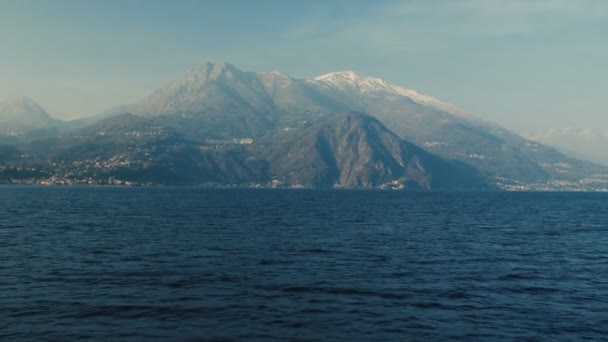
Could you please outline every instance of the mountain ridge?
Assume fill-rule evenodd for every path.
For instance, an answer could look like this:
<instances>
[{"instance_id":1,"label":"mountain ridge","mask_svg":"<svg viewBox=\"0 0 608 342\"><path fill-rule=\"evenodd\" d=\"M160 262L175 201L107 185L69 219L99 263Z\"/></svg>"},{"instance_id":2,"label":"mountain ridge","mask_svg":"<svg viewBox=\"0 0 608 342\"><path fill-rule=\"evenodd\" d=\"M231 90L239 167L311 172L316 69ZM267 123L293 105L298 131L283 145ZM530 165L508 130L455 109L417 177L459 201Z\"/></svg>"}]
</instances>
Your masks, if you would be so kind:
<instances>
[{"instance_id":1,"label":"mountain ridge","mask_svg":"<svg viewBox=\"0 0 608 342\"><path fill-rule=\"evenodd\" d=\"M433 106L454 114L469 116L471 115L455 106L432 97L404 87L393 85L382 79L363 75L356 71L350 70L326 73L312 78L294 78L278 71L258 72L242 71L232 64L227 62L208 62L196 67L192 68L179 78L154 91L145 99L135 104L118 106L119 110L108 110L102 113L106 116L110 113L131 112L135 114L142 112L146 114L155 113L171 113L170 106L163 106L153 109L138 110L137 106L148 100L153 100L153 96L160 96L164 93L170 91L177 93L177 87L181 90L187 89L190 95L202 89L191 89L209 81L222 82L233 80L249 81L252 85L265 78L279 78L283 81L301 86L319 83L326 85L344 85L346 79L350 80L350 85L368 85L367 90L382 90L389 93L406 97L416 103ZM271 95L271 91L265 88L266 95Z\"/></svg>"},{"instance_id":2,"label":"mountain ridge","mask_svg":"<svg viewBox=\"0 0 608 342\"><path fill-rule=\"evenodd\" d=\"M40 105L29 97L23 95L19 95L0 100L0 123L4 128L9 127L18 127L25 130L33 128L44 128L49 125L54 125L60 122L60 120L53 117Z\"/></svg>"},{"instance_id":3,"label":"mountain ridge","mask_svg":"<svg viewBox=\"0 0 608 342\"><path fill-rule=\"evenodd\" d=\"M243 71L229 63L207 63L188 71L181 77L162 86L140 101L120 108L115 114L130 113L135 116L106 117L100 126L95 126L95 120L82 125L87 127L67 134L68 140L58 140L62 144L79 135L92 147L104 140L99 138L108 134L124 144L109 144L108 149L116 148L113 158L126 155L148 165L142 156L135 155L128 149L150 152L155 142L166 149L172 149L155 135L172 133L177 145L182 146L191 155L183 157L198 166L190 165L192 180L198 179L195 173L200 171L210 175L214 172L225 173L229 178L208 178L210 182L257 182L244 176L257 175L264 185L271 178L294 185L298 180L279 180L281 174L269 172L282 163L314 162L333 174L323 186L343 186L358 186L362 183L345 176L336 169L354 169L351 162L338 163L355 147L340 145L318 127L329 124L332 134L347 134L336 126L335 120L345 113L367 113L381 124L384 129L377 129L375 134L386 138L365 141L368 147L381 140L395 147L390 135L444 161L466 166L471 174L487 179L500 188L514 190L561 190L605 188L608 181L608 168L570 158L553 149L526 139L497 125L471 116L454 106L412 90L352 71L328 73L312 79L299 79L277 72L258 72ZM257 156L253 151L264 141L282 145L293 155L297 146L303 149L299 153L319 156L314 161L305 158L300 161L276 157L271 161L264 161L264 155L277 150L268 146ZM381 144L377 152L382 156L383 170L390 170L401 152L398 148L388 148ZM311 144L300 144L295 138L317 126L317 139ZM372 178L386 178L386 174L374 173L369 169L360 172L369 176L364 186L385 186ZM308 186L313 186L314 172L309 170L306 177ZM230 178L231 169L242 176ZM98 130L104 125L117 130ZM442 164L453 171L455 164ZM111 124L120 117L120 127ZM199 156L197 149L206 152Z\"/></svg>"},{"instance_id":4,"label":"mountain ridge","mask_svg":"<svg viewBox=\"0 0 608 342\"><path fill-rule=\"evenodd\" d=\"M106 119L94 125L58 139L39 142L31 146L26 155L35 154L39 156L28 161L47 176L42 182L60 182L64 184L132 184L228 186L300 188L343 188L411 190L454 189L489 189L493 187L484 176L472 168L453 162L443 160L397 137L372 116L362 113L349 112L323 118L292 132L276 130L261 138L200 139L190 136L179 127L171 127L168 116L145 117L127 114ZM21 162L20 168L28 170Z\"/></svg>"}]
</instances>

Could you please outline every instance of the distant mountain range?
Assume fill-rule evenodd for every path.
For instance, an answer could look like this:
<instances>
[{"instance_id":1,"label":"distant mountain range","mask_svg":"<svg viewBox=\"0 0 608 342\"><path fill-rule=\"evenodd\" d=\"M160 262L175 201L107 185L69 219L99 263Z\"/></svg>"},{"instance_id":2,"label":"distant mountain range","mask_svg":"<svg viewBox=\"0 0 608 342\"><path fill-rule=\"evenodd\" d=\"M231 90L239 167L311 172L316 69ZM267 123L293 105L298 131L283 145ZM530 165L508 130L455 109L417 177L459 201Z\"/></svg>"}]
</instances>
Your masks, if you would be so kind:
<instances>
[{"instance_id":1,"label":"distant mountain range","mask_svg":"<svg viewBox=\"0 0 608 342\"><path fill-rule=\"evenodd\" d=\"M605 165L608 165L608 132L602 132L588 128L556 128L548 130L524 133L524 136L532 140L552 146L565 153L576 157Z\"/></svg>"},{"instance_id":2,"label":"distant mountain range","mask_svg":"<svg viewBox=\"0 0 608 342\"><path fill-rule=\"evenodd\" d=\"M4 129L0 147L0 182L19 183L151 184L268 187L418 189L586 190L603 190L608 188L608 168L569 157L543 144L531 141L491 123L477 119L454 106L420 93L351 71L329 73L312 79L296 79L277 72L258 73L243 71L228 63L208 63L189 71L182 77L160 88L139 102L114 108L90 119L67 123L53 119L31 101L14 102L12 106L0 107L0 122L10 122L10 129Z\"/></svg>"},{"instance_id":3,"label":"distant mountain range","mask_svg":"<svg viewBox=\"0 0 608 342\"><path fill-rule=\"evenodd\" d=\"M0 102L0 133L17 135L25 131L43 128L51 128L60 124L60 121L54 118L39 105L28 97L21 96L7 99Z\"/></svg>"}]
</instances>

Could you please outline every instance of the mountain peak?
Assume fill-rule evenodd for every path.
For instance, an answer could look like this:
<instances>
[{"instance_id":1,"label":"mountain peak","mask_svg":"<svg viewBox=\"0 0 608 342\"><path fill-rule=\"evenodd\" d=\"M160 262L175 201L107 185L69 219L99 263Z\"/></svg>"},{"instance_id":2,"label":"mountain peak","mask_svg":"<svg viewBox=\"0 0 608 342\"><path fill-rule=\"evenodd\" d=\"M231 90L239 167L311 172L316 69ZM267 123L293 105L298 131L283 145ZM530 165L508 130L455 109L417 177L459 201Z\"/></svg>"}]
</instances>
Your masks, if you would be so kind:
<instances>
[{"instance_id":1,"label":"mountain peak","mask_svg":"<svg viewBox=\"0 0 608 342\"><path fill-rule=\"evenodd\" d=\"M0 120L4 125L8 124L15 125L22 127L45 126L56 122L57 120L48 114L40 105L30 98L26 96L21 95L8 98L0 102Z\"/></svg>"},{"instance_id":2,"label":"mountain peak","mask_svg":"<svg viewBox=\"0 0 608 342\"><path fill-rule=\"evenodd\" d=\"M236 77L244 72L239 69L230 63L224 62L207 62L191 70L187 73L186 78L196 80L198 81L203 80L231 79Z\"/></svg>"},{"instance_id":3,"label":"mountain peak","mask_svg":"<svg viewBox=\"0 0 608 342\"><path fill-rule=\"evenodd\" d=\"M344 71L334 72L315 77L313 81L324 83L339 88L354 88L358 91L367 92L381 92L396 93L395 88L385 81L379 78L370 77L353 70L348 70Z\"/></svg>"},{"instance_id":4,"label":"mountain peak","mask_svg":"<svg viewBox=\"0 0 608 342\"><path fill-rule=\"evenodd\" d=\"M38 106L38 105L34 100L29 97L25 95L15 95L17 96L12 96L5 99L2 103L16 105L34 105Z\"/></svg>"},{"instance_id":5,"label":"mountain peak","mask_svg":"<svg viewBox=\"0 0 608 342\"><path fill-rule=\"evenodd\" d=\"M293 79L292 77L281 72L276 70L271 70L273 71L270 71L258 73L259 75L276 77L280 78L289 79Z\"/></svg>"},{"instance_id":6,"label":"mountain peak","mask_svg":"<svg viewBox=\"0 0 608 342\"><path fill-rule=\"evenodd\" d=\"M363 79L370 79L370 77L363 75L356 71L352 70L343 70L345 71L340 71L327 73L314 78L314 80L321 81L333 81L338 80L347 81L359 81Z\"/></svg>"},{"instance_id":7,"label":"mountain peak","mask_svg":"<svg viewBox=\"0 0 608 342\"><path fill-rule=\"evenodd\" d=\"M37 115L41 115L48 116L48 114L40 105L30 98L26 96L22 95L10 97L0 102L0 112L7 114L19 114L25 113Z\"/></svg>"},{"instance_id":8,"label":"mountain peak","mask_svg":"<svg viewBox=\"0 0 608 342\"><path fill-rule=\"evenodd\" d=\"M314 78L313 81L329 87L336 88L343 90L347 89L352 90L358 93L362 93L388 95L392 95L405 97L416 103L423 105L431 106L443 111L462 116L470 117L470 115L455 106L418 92L417 91L392 84L380 78L371 77L352 70L328 73Z\"/></svg>"},{"instance_id":9,"label":"mountain peak","mask_svg":"<svg viewBox=\"0 0 608 342\"><path fill-rule=\"evenodd\" d=\"M207 62L203 64L203 67L215 71L238 70L239 69L232 64L228 62L220 61L217 62Z\"/></svg>"}]
</instances>

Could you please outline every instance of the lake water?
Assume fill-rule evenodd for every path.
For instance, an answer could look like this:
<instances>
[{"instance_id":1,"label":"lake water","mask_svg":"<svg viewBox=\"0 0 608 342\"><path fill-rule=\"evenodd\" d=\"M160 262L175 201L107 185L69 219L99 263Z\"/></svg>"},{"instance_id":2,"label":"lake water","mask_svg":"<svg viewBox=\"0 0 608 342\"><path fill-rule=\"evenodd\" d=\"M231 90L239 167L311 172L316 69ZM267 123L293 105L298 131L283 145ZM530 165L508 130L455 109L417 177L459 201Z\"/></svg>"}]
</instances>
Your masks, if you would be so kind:
<instances>
[{"instance_id":1,"label":"lake water","mask_svg":"<svg viewBox=\"0 0 608 342\"><path fill-rule=\"evenodd\" d=\"M608 194L563 193L405 193L364 191L216 190L165 188L88 188L0 187L0 340L278 340L339 340L344 341L423 340L608 340Z\"/></svg>"}]
</instances>

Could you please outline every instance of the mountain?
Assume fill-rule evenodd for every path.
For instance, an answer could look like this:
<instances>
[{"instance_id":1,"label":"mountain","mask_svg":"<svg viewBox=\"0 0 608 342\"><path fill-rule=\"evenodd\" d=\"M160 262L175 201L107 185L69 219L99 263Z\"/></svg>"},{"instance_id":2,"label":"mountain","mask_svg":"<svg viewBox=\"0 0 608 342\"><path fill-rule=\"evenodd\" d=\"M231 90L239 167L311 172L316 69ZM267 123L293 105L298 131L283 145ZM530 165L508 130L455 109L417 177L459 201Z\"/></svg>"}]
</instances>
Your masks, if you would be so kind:
<instances>
[{"instance_id":1,"label":"mountain","mask_svg":"<svg viewBox=\"0 0 608 342\"><path fill-rule=\"evenodd\" d=\"M167 115L175 117L177 113L189 117L186 121L193 123L190 128L201 127L200 132L194 135L241 138L246 137L260 137L274 130L298 130L311 123L345 111L356 111L372 114L397 135L444 159L460 161L485 173L503 188L536 188L555 187L554 182L576 186L580 181L606 172L605 168L569 157L552 148L524 138L499 126L475 117L452 105L410 89L391 84L381 79L363 75L354 71L333 72L306 80L295 79L278 72L263 73L245 72L227 63L207 63L157 91L133 107L131 112L142 115Z\"/></svg>"},{"instance_id":2,"label":"mountain","mask_svg":"<svg viewBox=\"0 0 608 342\"><path fill-rule=\"evenodd\" d=\"M241 71L229 63L207 63L186 73L183 77L155 91L149 96L135 105L128 108L131 113L144 116L177 113L202 113L215 111L250 112L263 116L269 115L272 111L273 107L272 103L268 98L263 85L254 73Z\"/></svg>"},{"instance_id":3,"label":"mountain","mask_svg":"<svg viewBox=\"0 0 608 342\"><path fill-rule=\"evenodd\" d=\"M20 157L20 152L17 148L13 146L0 144L0 163L4 163L15 159Z\"/></svg>"},{"instance_id":4,"label":"mountain","mask_svg":"<svg viewBox=\"0 0 608 342\"><path fill-rule=\"evenodd\" d=\"M348 188L389 188L444 189L457 188L470 189L489 188L487 180L477 171L460 163L445 161L396 136L373 117L362 113L350 112L332 116L305 129L268 139L256 147L261 151L258 155L265 156L270 160L269 169L273 179L278 183L297 184L305 186L314 186Z\"/></svg>"},{"instance_id":5,"label":"mountain","mask_svg":"<svg viewBox=\"0 0 608 342\"><path fill-rule=\"evenodd\" d=\"M203 129L201 133L206 135L211 134L217 137L226 137L234 135L249 136L260 136L273 123L276 111L272 100L268 95L262 82L255 73L241 71L229 63L207 63L198 68L190 70L181 78L155 91L137 104L120 107L114 111L144 116L155 116L171 114L178 114L190 121L196 120L205 122L197 125ZM205 130L203 126L209 126L210 130Z\"/></svg>"},{"instance_id":6,"label":"mountain","mask_svg":"<svg viewBox=\"0 0 608 342\"><path fill-rule=\"evenodd\" d=\"M568 155L608 166L608 156L605 151L608 151L608 132L603 133L590 128L555 128L544 131L530 132L524 133L524 136L531 140L552 146Z\"/></svg>"},{"instance_id":7,"label":"mountain","mask_svg":"<svg viewBox=\"0 0 608 342\"><path fill-rule=\"evenodd\" d=\"M488 189L493 187L485 177L476 170L460 163L445 161L401 139L385 128L378 120L366 114L349 112L330 116L295 131L275 130L260 138L207 139L193 140L177 129L171 127L166 120L169 116L138 116L130 114L118 115L58 139L42 141L26 147L28 153L39 156L29 162L43 163L46 167L36 166L50 179L74 183L104 184L118 181L122 184L210 185L221 186L330 188L431 189Z\"/></svg>"},{"instance_id":8,"label":"mountain","mask_svg":"<svg viewBox=\"0 0 608 342\"><path fill-rule=\"evenodd\" d=\"M228 63L205 63L155 91L141 101L109 110L84 128L72 131L54 139L33 141L20 147L26 155L47 156L47 163L64 166L60 169L48 169L51 174L71 175L70 168L77 166L79 177L86 175L93 180L110 177L164 184L214 184L218 185L336 187L475 188L495 187L510 190L588 190L608 188L608 168L569 157L552 148L524 138L499 126L479 119L452 105L412 90L352 71L334 72L310 79L297 79L278 72L255 72L243 71Z\"/></svg>"},{"instance_id":9,"label":"mountain","mask_svg":"<svg viewBox=\"0 0 608 342\"><path fill-rule=\"evenodd\" d=\"M158 89L142 100L134 104L117 107L102 114L102 118L117 114L126 113L142 116L173 116L174 124L179 126L181 121L185 121L189 127L199 129L198 135L217 138L244 137L259 137L281 125L297 124L301 120L349 110L349 106L335 103L302 80L298 80L277 72L258 73L242 71L229 63L207 63L199 67L190 70L180 78Z\"/></svg>"},{"instance_id":10,"label":"mountain","mask_svg":"<svg viewBox=\"0 0 608 342\"><path fill-rule=\"evenodd\" d=\"M50 129L59 125L61 121L54 118L42 108L39 104L27 97L19 96L0 101L0 134L18 135L28 131L39 129Z\"/></svg>"},{"instance_id":11,"label":"mountain","mask_svg":"<svg viewBox=\"0 0 608 342\"><path fill-rule=\"evenodd\" d=\"M365 76L355 71L349 70L345 71L328 73L307 81L308 84L320 89L320 91L333 97L341 98L340 102L349 103L350 106L356 105L363 106L369 105L366 98L371 97L377 97L387 99L395 98L403 100L404 99L410 102L455 114L467 115L465 112L453 105L441 101L413 90L390 84L382 79Z\"/></svg>"},{"instance_id":12,"label":"mountain","mask_svg":"<svg viewBox=\"0 0 608 342\"><path fill-rule=\"evenodd\" d=\"M369 112L375 116L400 137L408 139L429 151L447 159L458 160L481 170L506 187L524 184L544 184L559 178L572 183L586 175L602 171L601 168L568 157L551 148L528 140L498 126L474 117L452 105L408 89L390 84L384 80L366 76L350 71L332 73L320 76L307 82L313 86L323 91L326 95L343 103L349 104L352 110Z\"/></svg>"}]
</instances>

